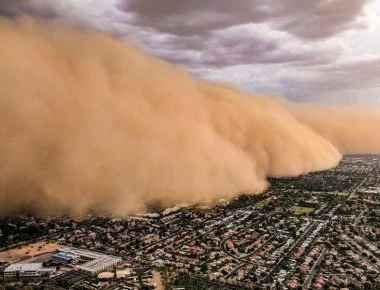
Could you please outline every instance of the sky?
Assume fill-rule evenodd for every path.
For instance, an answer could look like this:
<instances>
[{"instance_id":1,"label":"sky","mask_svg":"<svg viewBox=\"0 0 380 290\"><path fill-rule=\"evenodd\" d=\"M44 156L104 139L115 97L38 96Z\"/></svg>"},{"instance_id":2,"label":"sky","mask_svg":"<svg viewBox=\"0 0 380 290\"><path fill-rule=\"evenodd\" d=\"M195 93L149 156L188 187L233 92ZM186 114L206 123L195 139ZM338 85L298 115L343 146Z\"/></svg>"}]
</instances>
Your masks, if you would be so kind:
<instances>
[{"instance_id":1,"label":"sky","mask_svg":"<svg viewBox=\"0 0 380 290\"><path fill-rule=\"evenodd\" d=\"M232 83L249 92L261 92L273 95L281 95L292 101L328 104L380 104L380 0L213 0L20 0L0 0L0 15L12 18L25 14L55 22L99 30L115 38L133 43L149 53L164 59L171 63L185 67L190 73L199 78Z\"/></svg>"}]
</instances>

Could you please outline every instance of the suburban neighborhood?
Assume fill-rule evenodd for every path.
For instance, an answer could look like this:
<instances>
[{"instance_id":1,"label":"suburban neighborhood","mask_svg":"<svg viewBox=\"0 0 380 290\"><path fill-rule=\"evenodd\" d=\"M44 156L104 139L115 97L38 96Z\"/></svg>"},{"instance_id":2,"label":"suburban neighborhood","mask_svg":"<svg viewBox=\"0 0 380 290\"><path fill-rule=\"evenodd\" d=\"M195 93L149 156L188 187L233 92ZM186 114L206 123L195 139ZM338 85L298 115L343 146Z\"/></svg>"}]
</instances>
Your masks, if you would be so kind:
<instances>
[{"instance_id":1,"label":"suburban neighborhood","mask_svg":"<svg viewBox=\"0 0 380 290\"><path fill-rule=\"evenodd\" d=\"M253 289L380 289L380 158L375 156L351 156L345 157L337 168L323 172L309 174L295 178L271 180L271 187L261 195L244 194L232 201L222 201L213 206L183 204L169 209L162 208L159 204L152 205L148 214L124 218L93 215L79 218L65 217L38 217L26 214L17 218L7 218L0 220L0 261L2 276L1 286L5 289L18 289L23 286L29 289L155 289ZM33 243L54 244L53 250L42 253L22 253L18 260L9 258L12 251L26 248Z\"/></svg>"}]
</instances>

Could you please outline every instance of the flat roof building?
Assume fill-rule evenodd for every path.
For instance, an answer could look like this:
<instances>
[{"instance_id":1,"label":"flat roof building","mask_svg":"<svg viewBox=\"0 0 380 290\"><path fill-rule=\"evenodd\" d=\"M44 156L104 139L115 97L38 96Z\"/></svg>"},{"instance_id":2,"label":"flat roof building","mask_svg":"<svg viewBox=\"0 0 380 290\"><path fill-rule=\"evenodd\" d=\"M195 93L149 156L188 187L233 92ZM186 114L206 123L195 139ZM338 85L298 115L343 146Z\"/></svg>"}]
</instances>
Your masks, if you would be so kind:
<instances>
[{"instance_id":1,"label":"flat roof building","mask_svg":"<svg viewBox=\"0 0 380 290\"><path fill-rule=\"evenodd\" d=\"M55 273L56 269L54 268L44 268L42 263L15 263L7 267L4 271L4 277L17 278L30 278L42 276L42 275L47 274Z\"/></svg>"},{"instance_id":2,"label":"flat roof building","mask_svg":"<svg viewBox=\"0 0 380 290\"><path fill-rule=\"evenodd\" d=\"M132 269L123 269L121 270L116 270L116 278L119 279L124 279L122 278L130 277L132 274Z\"/></svg>"},{"instance_id":3,"label":"flat roof building","mask_svg":"<svg viewBox=\"0 0 380 290\"><path fill-rule=\"evenodd\" d=\"M64 257L74 256L86 261L88 261L75 267L79 270L93 275L105 270L117 264L122 261L122 258L115 256L84 250L68 247L57 249L58 253L56 254L61 254L60 256Z\"/></svg>"},{"instance_id":4,"label":"flat roof building","mask_svg":"<svg viewBox=\"0 0 380 290\"><path fill-rule=\"evenodd\" d=\"M101 280L110 280L114 278L114 273L112 272L102 272L98 274L97 278Z\"/></svg>"},{"instance_id":5,"label":"flat roof building","mask_svg":"<svg viewBox=\"0 0 380 290\"><path fill-rule=\"evenodd\" d=\"M57 252L52 256L52 260L56 262L64 264L68 264L75 263L79 261L80 257L74 254L65 252Z\"/></svg>"}]
</instances>

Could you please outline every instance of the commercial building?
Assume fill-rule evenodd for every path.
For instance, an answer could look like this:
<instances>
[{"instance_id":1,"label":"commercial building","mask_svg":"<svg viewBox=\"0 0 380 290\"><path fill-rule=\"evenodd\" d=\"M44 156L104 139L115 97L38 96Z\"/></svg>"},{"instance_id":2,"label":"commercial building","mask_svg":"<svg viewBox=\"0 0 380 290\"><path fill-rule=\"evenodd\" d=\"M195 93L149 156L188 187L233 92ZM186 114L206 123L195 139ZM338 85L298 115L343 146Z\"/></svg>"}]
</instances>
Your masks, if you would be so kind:
<instances>
[{"instance_id":1,"label":"commercial building","mask_svg":"<svg viewBox=\"0 0 380 290\"><path fill-rule=\"evenodd\" d=\"M56 272L56 268L44 268L42 263L15 263L7 267L4 271L4 277L15 278L32 278L39 277L45 275L52 274Z\"/></svg>"},{"instance_id":2,"label":"commercial building","mask_svg":"<svg viewBox=\"0 0 380 290\"><path fill-rule=\"evenodd\" d=\"M79 264L75 267L79 270L83 272L88 273L93 275L105 270L117 264L122 261L122 258L114 256L93 252L91 251L78 249L69 247L64 247L66 248L61 248L57 250L57 254L60 254L59 257L75 257L75 262L81 260L86 261L82 264ZM65 262L67 260L64 258Z\"/></svg>"},{"instance_id":3,"label":"commercial building","mask_svg":"<svg viewBox=\"0 0 380 290\"><path fill-rule=\"evenodd\" d=\"M112 272L102 272L98 274L97 278L101 280L111 280L113 279L115 274Z\"/></svg>"},{"instance_id":4,"label":"commercial building","mask_svg":"<svg viewBox=\"0 0 380 290\"><path fill-rule=\"evenodd\" d=\"M52 256L52 260L55 262L63 264L74 264L78 262L80 258L79 256L70 253L64 252L57 252Z\"/></svg>"},{"instance_id":5,"label":"commercial building","mask_svg":"<svg viewBox=\"0 0 380 290\"><path fill-rule=\"evenodd\" d=\"M131 269L123 269L121 270L116 270L116 278L119 279L123 279L131 276L133 272L133 270Z\"/></svg>"}]
</instances>

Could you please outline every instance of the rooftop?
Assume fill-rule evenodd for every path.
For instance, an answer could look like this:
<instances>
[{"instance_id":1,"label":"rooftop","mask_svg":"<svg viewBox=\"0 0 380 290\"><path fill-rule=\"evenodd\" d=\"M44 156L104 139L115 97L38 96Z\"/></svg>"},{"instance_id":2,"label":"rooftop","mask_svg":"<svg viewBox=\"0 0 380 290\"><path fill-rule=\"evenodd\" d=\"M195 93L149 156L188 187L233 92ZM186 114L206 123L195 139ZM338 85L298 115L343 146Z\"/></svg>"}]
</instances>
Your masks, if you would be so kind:
<instances>
[{"instance_id":1,"label":"rooftop","mask_svg":"<svg viewBox=\"0 0 380 290\"><path fill-rule=\"evenodd\" d=\"M5 269L4 272L4 273L11 272L18 272L33 271L37 271L43 268L43 264L41 263L15 263L17 264L12 264Z\"/></svg>"},{"instance_id":2,"label":"rooftop","mask_svg":"<svg viewBox=\"0 0 380 290\"><path fill-rule=\"evenodd\" d=\"M53 255L53 257L56 257L66 259L74 259L79 258L79 256L71 253L65 252L58 252Z\"/></svg>"},{"instance_id":3,"label":"rooftop","mask_svg":"<svg viewBox=\"0 0 380 290\"><path fill-rule=\"evenodd\" d=\"M90 260L81 265L77 266L78 269L94 273L100 271L121 261L122 258L110 255L107 255L100 253L69 247L67 247L58 249L60 254L76 256L85 257Z\"/></svg>"}]
</instances>

